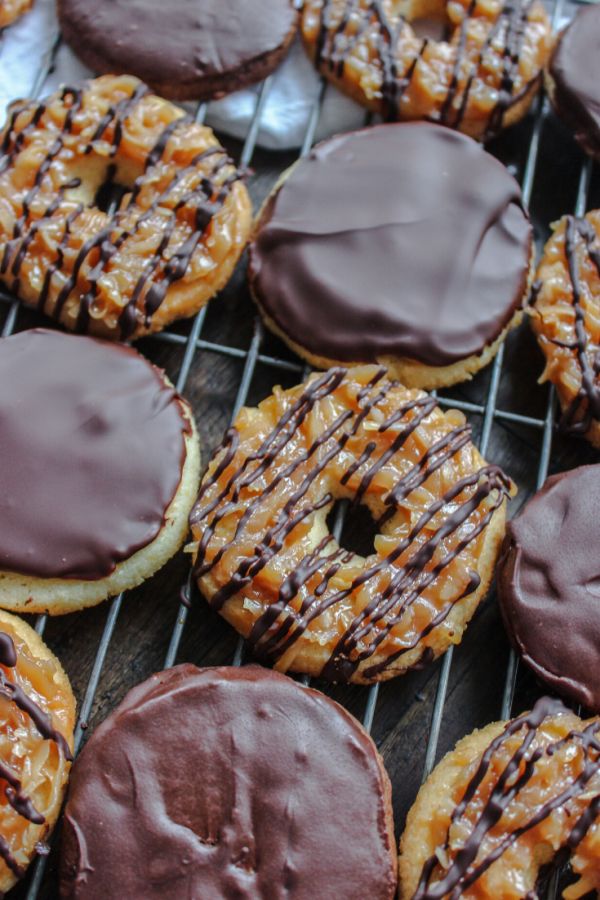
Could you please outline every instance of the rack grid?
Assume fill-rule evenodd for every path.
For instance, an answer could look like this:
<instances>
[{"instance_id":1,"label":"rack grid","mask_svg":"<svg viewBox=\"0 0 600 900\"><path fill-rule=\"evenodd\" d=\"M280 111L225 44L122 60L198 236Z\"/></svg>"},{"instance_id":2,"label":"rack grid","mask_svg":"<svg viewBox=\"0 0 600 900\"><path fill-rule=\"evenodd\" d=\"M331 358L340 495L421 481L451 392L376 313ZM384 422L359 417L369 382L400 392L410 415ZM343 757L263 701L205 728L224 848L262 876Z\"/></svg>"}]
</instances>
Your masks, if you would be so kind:
<instances>
[{"instance_id":1,"label":"rack grid","mask_svg":"<svg viewBox=\"0 0 600 900\"><path fill-rule=\"evenodd\" d=\"M189 375L201 354L215 354L242 361L243 369L233 406L232 421L246 401L258 367L262 366L276 374L296 375L299 382L306 376L308 369L301 361L264 351L266 334L260 318L255 316L250 344L243 348L206 339L202 336L208 310L204 307L185 329L185 333L171 329L151 337L152 342L181 349L182 356L175 382L178 391L185 395ZM499 406L498 401L504 370L505 344L488 370L489 381L484 401L475 402L441 393L437 395L440 405L456 407L478 422L480 430L478 444L481 454L486 456L494 426L500 422L531 428L539 437L535 486L541 487L549 470L555 425L555 400L553 390L548 389L544 416L525 415ZM80 749L93 711L99 684L111 642L118 626L124 597L120 594L106 604L106 616L87 685L81 700L75 734L75 752ZM422 774L424 780L435 765L443 719L447 708L448 690L455 649L451 647L441 661L432 708ZM519 173L525 204L530 204L537 175L543 127L549 113L548 100L540 94L530 118L530 135L524 162ZM262 116L272 85L272 76L260 85L251 122L238 159L238 164L247 170L253 162ZM191 571L180 593L185 597L176 614L164 663L165 668L173 665L177 659L189 614L193 588ZM504 680L502 708L490 712L490 718L511 716L519 663L511 650ZM48 856L39 856L32 866L23 893L27 900L36 900L42 891L53 891L46 882ZM326 93L330 89L322 79L308 119L300 156L307 154L313 145ZM0 289L0 303L6 312L1 334L6 337L19 328L20 303ZM61 38L57 31L49 53L42 61L31 92L32 96L40 96L61 44ZM582 215L586 209L593 169L591 162L585 159L581 164L575 209L575 215ZM374 685L367 692L362 724L371 731L376 713L380 685ZM553 0L552 15L554 28L560 22L566 0ZM333 530L339 539L344 524L345 509L342 503L338 508ZM241 665L244 655L244 645L240 638L230 663ZM35 625L37 633L43 636L47 623L47 616L38 616ZM201 103L196 108L196 121L203 122L207 114L207 103ZM558 896L558 878L549 887L549 896Z\"/></svg>"}]
</instances>

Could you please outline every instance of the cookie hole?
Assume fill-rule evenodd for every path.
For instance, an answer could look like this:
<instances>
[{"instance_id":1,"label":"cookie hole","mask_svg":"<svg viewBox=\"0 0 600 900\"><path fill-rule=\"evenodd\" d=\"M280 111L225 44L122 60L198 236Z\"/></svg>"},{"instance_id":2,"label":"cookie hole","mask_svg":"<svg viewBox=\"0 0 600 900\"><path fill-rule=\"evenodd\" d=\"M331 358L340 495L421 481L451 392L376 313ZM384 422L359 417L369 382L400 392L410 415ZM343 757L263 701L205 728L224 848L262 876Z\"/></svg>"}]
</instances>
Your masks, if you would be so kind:
<instances>
[{"instance_id":1,"label":"cookie hole","mask_svg":"<svg viewBox=\"0 0 600 900\"><path fill-rule=\"evenodd\" d=\"M404 0L400 5L400 11L418 38L436 42L449 40L454 29L446 13L446 4L435 0Z\"/></svg>"},{"instance_id":2,"label":"cookie hole","mask_svg":"<svg viewBox=\"0 0 600 900\"><path fill-rule=\"evenodd\" d=\"M115 182L110 178L101 184L94 198L94 205L103 212L109 214L113 214L118 207L122 198L127 191L127 188Z\"/></svg>"},{"instance_id":3,"label":"cookie hole","mask_svg":"<svg viewBox=\"0 0 600 900\"><path fill-rule=\"evenodd\" d=\"M360 556L365 557L375 552L374 541L379 530L368 508L362 505L352 506L346 499L335 502L327 517L327 526L338 542L344 549Z\"/></svg>"}]
</instances>

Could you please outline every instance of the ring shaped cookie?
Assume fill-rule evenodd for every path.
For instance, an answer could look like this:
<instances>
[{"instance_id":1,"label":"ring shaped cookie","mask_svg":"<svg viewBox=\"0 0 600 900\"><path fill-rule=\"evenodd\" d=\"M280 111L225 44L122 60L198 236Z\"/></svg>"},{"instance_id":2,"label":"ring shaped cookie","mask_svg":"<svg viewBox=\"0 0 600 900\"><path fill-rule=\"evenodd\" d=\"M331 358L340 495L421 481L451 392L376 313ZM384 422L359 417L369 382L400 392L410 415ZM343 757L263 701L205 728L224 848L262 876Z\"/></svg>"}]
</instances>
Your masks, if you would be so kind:
<instances>
[{"instance_id":1,"label":"ring shaped cookie","mask_svg":"<svg viewBox=\"0 0 600 900\"><path fill-rule=\"evenodd\" d=\"M561 893L564 900L576 900L600 890L600 718L583 721L557 701L545 698L538 702L532 711L508 722L497 722L464 738L438 765L421 790L409 814L401 844L400 867L400 900L506 900L539 897L538 878L549 864L562 862L570 853L570 865L579 880Z\"/></svg>"},{"instance_id":2,"label":"ring shaped cookie","mask_svg":"<svg viewBox=\"0 0 600 900\"><path fill-rule=\"evenodd\" d=\"M362 0L305 0L301 26L308 53L323 74L356 100L388 119L427 119L459 129L477 138L487 138L517 121L525 114L541 82L542 71L551 48L551 25L540 0L518 0L514 4L501 0ZM446 37L439 41L419 36L416 19L437 21Z\"/></svg>"},{"instance_id":3,"label":"ring shaped cookie","mask_svg":"<svg viewBox=\"0 0 600 900\"><path fill-rule=\"evenodd\" d=\"M75 703L68 680L60 665L32 628L16 617L0 610L0 890L3 894L23 875L29 863L43 844L60 812L72 756Z\"/></svg>"},{"instance_id":4,"label":"ring shaped cookie","mask_svg":"<svg viewBox=\"0 0 600 900\"><path fill-rule=\"evenodd\" d=\"M569 433L583 435L595 446L600 446L600 211L596 210L581 218L567 215L554 225L553 233L546 245L538 268L534 289L535 303L533 309L532 325L546 360L542 380L549 380L556 388L563 415L561 425Z\"/></svg>"},{"instance_id":5,"label":"ring shaped cookie","mask_svg":"<svg viewBox=\"0 0 600 900\"><path fill-rule=\"evenodd\" d=\"M360 683L389 678L433 658L461 639L463 630L487 588L503 533L508 482L498 468L486 464L471 442L470 429L459 412L442 413L431 396L387 380L385 369L371 366L331 370L289 391L278 389L256 409L243 409L209 466L191 521L194 539L195 571L200 589L211 604L248 639L258 655L280 669ZM326 516L340 498L365 505L378 525L372 554L365 558L341 548L329 529Z\"/></svg>"},{"instance_id":6,"label":"ring shaped cookie","mask_svg":"<svg viewBox=\"0 0 600 900\"><path fill-rule=\"evenodd\" d=\"M251 221L251 203L239 174L209 128L197 124L179 108L153 94L136 78L105 76L76 87L66 87L44 101L18 101L10 108L8 121L0 137L0 281L26 303L53 317L68 329L125 341L161 329L174 320L194 314L226 283L246 243ZM103 189L116 183L126 191L116 212L105 211L97 206Z\"/></svg>"}]
</instances>

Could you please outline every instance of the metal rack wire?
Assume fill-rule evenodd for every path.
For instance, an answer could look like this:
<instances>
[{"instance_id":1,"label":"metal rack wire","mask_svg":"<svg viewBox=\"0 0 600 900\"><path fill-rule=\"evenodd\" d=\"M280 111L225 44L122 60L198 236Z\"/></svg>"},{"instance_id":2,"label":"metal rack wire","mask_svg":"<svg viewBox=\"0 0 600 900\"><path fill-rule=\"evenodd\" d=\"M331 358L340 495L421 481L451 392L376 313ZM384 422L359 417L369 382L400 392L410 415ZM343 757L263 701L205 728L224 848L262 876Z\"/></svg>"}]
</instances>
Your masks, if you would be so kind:
<instances>
[{"instance_id":1,"label":"metal rack wire","mask_svg":"<svg viewBox=\"0 0 600 900\"><path fill-rule=\"evenodd\" d=\"M276 372L297 374L299 382L307 372L302 363L263 352L265 330L259 318L255 318L250 345L245 349L204 339L203 334L207 311L205 307L193 320L186 335L170 330L153 336L152 341L182 348L183 354L176 380L177 390L184 393L191 369L201 353L217 354L243 361L243 371L233 406L232 421L246 401L258 366L264 366ZM541 486L548 472L554 426L554 393L549 390L545 416L541 419L498 407L498 397L503 371L504 347L501 348L491 368L485 403L477 403L438 395L440 405L455 407L481 420L479 447L482 455L486 455L494 425L502 421L530 427L540 433L537 475L537 487ZM92 712L109 647L118 625L124 595L118 595L107 606L106 617L81 705L75 733L75 751L79 750ZM439 672L424 761L423 778L427 777L436 762L440 734L445 710L454 652L451 647L444 657ZM543 125L548 109L546 100L540 96L534 115L531 136L521 177L522 190L526 206L531 200L536 173ZM263 113L273 81L268 77L258 92L253 116L240 154L239 165L249 167L252 162ZM189 613L188 603L182 602L175 618L164 663L167 668L176 662ZM322 81L309 116L300 155L305 155L313 144L327 88ZM511 653L505 681L501 715L507 717L511 715L518 665L515 655ZM26 895L28 900L36 900L43 886L48 857L40 856L33 865ZM58 33L47 58L43 59L32 89L32 96L39 96L56 57L61 42ZM19 304L8 294L0 292L0 301L8 307L1 336L10 335L18 326ZM575 213L580 216L585 210L592 171L592 163L586 162L581 170ZM371 731L377 706L379 686L375 684L368 693L362 719L365 727ZM343 527L345 510L342 504L338 510L333 531L339 539ZM558 24L563 6L563 0L553 0L553 24ZM231 663L241 665L244 648L240 639ZM47 622L46 616L39 616L36 623L36 631L42 636ZM196 119L203 122L207 111L206 103L196 109ZM193 589L191 573L183 590L188 599Z\"/></svg>"}]
</instances>

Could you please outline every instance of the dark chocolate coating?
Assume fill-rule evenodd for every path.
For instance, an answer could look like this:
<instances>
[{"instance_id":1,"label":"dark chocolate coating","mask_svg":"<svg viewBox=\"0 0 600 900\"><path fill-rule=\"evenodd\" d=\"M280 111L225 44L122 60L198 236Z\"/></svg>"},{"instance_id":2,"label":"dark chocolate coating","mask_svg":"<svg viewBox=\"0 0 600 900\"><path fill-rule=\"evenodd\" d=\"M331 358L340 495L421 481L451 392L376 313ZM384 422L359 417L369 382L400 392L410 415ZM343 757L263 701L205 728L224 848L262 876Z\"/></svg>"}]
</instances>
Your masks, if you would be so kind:
<instances>
[{"instance_id":1,"label":"dark chocolate coating","mask_svg":"<svg viewBox=\"0 0 600 900\"><path fill-rule=\"evenodd\" d=\"M207 98L231 91L263 78L277 65L295 34L298 14L292 0L132 0L58 0L59 17L64 37L84 62L97 72L134 74L169 98Z\"/></svg>"},{"instance_id":2,"label":"dark chocolate coating","mask_svg":"<svg viewBox=\"0 0 600 900\"><path fill-rule=\"evenodd\" d=\"M549 71L553 84L552 98L557 112L574 131L576 138L588 153L594 156L600 156L600 8L593 4L579 9L573 20L560 37L550 63Z\"/></svg>"},{"instance_id":3,"label":"dark chocolate coating","mask_svg":"<svg viewBox=\"0 0 600 900\"><path fill-rule=\"evenodd\" d=\"M259 667L202 669L186 664L154 676L133 690L93 735L73 769L63 831L60 889L63 898L148 900L170 898L300 900L335 897L341 900L391 900L395 895L395 848L386 817L389 785L370 738L347 712L323 695L284 676Z\"/></svg>"},{"instance_id":4,"label":"dark chocolate coating","mask_svg":"<svg viewBox=\"0 0 600 900\"><path fill-rule=\"evenodd\" d=\"M162 528L166 511L180 483L185 451L184 433L190 429L176 393L165 384L161 373L133 349L92 339L38 329L0 340L0 568L28 576L97 580L110 574L117 564L151 542Z\"/></svg>"},{"instance_id":5,"label":"dark chocolate coating","mask_svg":"<svg viewBox=\"0 0 600 900\"><path fill-rule=\"evenodd\" d=\"M412 123L384 125L340 136L320 144L298 164L264 211L261 228L251 249L250 275L255 295L267 316L292 340L316 356L339 362L372 362L384 356L413 359L431 366L445 366L479 353L499 336L520 304L526 288L531 254L531 229L518 185L505 168L472 139L435 124Z\"/></svg>"},{"instance_id":6,"label":"dark chocolate coating","mask_svg":"<svg viewBox=\"0 0 600 900\"><path fill-rule=\"evenodd\" d=\"M600 500L600 465L583 467L548 478L544 486L509 525L499 569L499 593L504 620L508 631L522 658L545 683L596 712L600 711L600 575L600 521L598 515Z\"/></svg>"}]
</instances>

